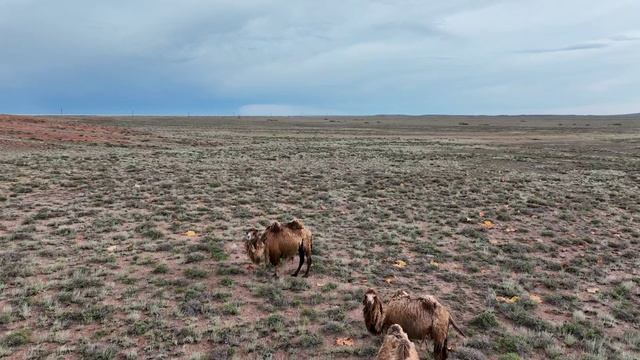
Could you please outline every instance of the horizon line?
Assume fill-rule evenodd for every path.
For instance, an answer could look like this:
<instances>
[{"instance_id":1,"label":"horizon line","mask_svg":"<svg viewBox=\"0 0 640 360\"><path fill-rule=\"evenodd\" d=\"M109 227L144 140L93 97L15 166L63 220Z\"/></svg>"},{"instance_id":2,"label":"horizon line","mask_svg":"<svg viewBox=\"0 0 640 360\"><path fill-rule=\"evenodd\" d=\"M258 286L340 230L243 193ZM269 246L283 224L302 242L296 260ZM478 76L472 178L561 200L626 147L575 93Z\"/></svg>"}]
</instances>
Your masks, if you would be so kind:
<instances>
[{"instance_id":1,"label":"horizon line","mask_svg":"<svg viewBox=\"0 0 640 360\"><path fill-rule=\"evenodd\" d=\"M592 116L611 117L640 116L640 112L608 114L596 114L598 113L582 114L577 113L573 114L537 113L503 114L440 114L436 113L428 114L413 114L391 113L367 114L268 114L254 114L250 115L232 114L191 114L147 113L80 113L59 114L53 113L0 113L0 116L32 116L37 117L41 116L54 117L76 117L80 116L93 117L197 117L228 117L247 118L270 117L386 117L398 116L405 117L457 117L461 116L470 117L518 117L529 116L533 117L540 116L582 116L587 117Z\"/></svg>"}]
</instances>

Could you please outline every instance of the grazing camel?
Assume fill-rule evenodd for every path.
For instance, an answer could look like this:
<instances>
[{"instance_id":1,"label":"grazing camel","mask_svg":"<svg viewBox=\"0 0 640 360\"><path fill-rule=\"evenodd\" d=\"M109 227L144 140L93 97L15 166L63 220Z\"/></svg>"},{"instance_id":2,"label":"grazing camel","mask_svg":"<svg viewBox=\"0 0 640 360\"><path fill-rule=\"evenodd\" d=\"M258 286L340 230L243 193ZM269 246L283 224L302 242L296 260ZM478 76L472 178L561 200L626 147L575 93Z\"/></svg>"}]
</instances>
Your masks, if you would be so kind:
<instances>
[{"instance_id":1,"label":"grazing camel","mask_svg":"<svg viewBox=\"0 0 640 360\"><path fill-rule=\"evenodd\" d=\"M413 297L404 291L400 291L393 296L386 305L382 301L374 289L368 289L363 300L363 315L367 329L373 334L380 334L394 324L400 325L410 339L421 341L431 338L434 342L434 359L439 360L447 360L447 338L450 324L463 336L465 335L454 322L448 310L434 297L430 295L419 297Z\"/></svg>"},{"instance_id":2,"label":"grazing camel","mask_svg":"<svg viewBox=\"0 0 640 360\"><path fill-rule=\"evenodd\" d=\"M256 229L252 229L247 232L245 236L245 249L251 261L256 264L260 264L264 258L265 263L270 262L274 267L274 277L278 276L277 270L281 259L291 259L298 253L299 259L299 264L297 269L292 276L297 276L306 258L307 264L304 277L308 277L312 261L311 257L312 247L312 233L297 219L283 225L278 222L274 222L261 232Z\"/></svg>"}]
</instances>

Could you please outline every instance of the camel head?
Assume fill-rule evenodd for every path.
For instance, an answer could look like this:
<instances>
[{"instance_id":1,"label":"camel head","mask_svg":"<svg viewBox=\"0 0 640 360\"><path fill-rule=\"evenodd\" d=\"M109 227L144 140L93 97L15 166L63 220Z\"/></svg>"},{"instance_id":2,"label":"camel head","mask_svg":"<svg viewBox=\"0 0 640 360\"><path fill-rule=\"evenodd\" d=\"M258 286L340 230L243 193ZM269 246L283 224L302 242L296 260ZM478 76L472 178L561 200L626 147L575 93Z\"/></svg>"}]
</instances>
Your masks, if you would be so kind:
<instances>
[{"instance_id":1,"label":"camel head","mask_svg":"<svg viewBox=\"0 0 640 360\"><path fill-rule=\"evenodd\" d=\"M365 293L363 300L363 305L366 307L370 307L374 305L375 303L379 301L377 293L373 288L369 288Z\"/></svg>"},{"instance_id":2,"label":"camel head","mask_svg":"<svg viewBox=\"0 0 640 360\"><path fill-rule=\"evenodd\" d=\"M245 232L244 240L245 244L245 249L251 261L255 264L260 264L263 258L264 254L265 245L261 238L261 232L254 228L253 228Z\"/></svg>"},{"instance_id":3,"label":"camel head","mask_svg":"<svg viewBox=\"0 0 640 360\"><path fill-rule=\"evenodd\" d=\"M367 329L373 334L380 334L382 330L383 321L384 317L384 313L383 304L377 293L374 289L370 288L365 293L363 299L363 315Z\"/></svg>"},{"instance_id":4,"label":"camel head","mask_svg":"<svg viewBox=\"0 0 640 360\"><path fill-rule=\"evenodd\" d=\"M387 335L391 335L400 338L407 338L407 336L404 332L401 326L397 324L394 324L390 326L387 332Z\"/></svg>"}]
</instances>

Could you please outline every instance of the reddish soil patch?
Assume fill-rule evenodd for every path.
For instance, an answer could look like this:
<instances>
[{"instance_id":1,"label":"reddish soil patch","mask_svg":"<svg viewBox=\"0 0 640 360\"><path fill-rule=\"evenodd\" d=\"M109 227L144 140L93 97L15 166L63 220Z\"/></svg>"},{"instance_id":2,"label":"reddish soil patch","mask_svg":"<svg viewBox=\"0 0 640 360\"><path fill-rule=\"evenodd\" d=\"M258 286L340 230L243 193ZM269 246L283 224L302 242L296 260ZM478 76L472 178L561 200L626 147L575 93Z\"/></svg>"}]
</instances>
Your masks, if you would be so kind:
<instances>
[{"instance_id":1,"label":"reddish soil patch","mask_svg":"<svg viewBox=\"0 0 640 360\"><path fill-rule=\"evenodd\" d=\"M107 126L79 123L73 120L61 118L44 118L24 116L0 115L0 150L39 148L44 148L57 143L74 143L129 144L135 142L137 136L137 132L122 128L111 126Z\"/></svg>"}]
</instances>

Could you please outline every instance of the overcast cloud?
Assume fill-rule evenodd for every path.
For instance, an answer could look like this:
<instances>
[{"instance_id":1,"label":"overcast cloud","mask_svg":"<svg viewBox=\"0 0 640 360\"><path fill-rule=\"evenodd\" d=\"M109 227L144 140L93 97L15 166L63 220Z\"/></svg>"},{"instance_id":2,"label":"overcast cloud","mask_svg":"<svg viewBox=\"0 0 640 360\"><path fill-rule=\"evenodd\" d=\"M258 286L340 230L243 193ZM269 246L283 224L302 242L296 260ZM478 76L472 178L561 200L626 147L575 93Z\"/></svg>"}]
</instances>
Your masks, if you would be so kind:
<instances>
[{"instance_id":1,"label":"overcast cloud","mask_svg":"<svg viewBox=\"0 0 640 360\"><path fill-rule=\"evenodd\" d=\"M61 106L65 113L242 114L366 114L389 113L424 114L614 113L640 112L640 0L528 0L368 1L346 0L304 1L117 0L105 1L67 0L0 0L0 113L58 113Z\"/></svg>"}]
</instances>

